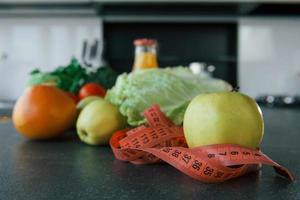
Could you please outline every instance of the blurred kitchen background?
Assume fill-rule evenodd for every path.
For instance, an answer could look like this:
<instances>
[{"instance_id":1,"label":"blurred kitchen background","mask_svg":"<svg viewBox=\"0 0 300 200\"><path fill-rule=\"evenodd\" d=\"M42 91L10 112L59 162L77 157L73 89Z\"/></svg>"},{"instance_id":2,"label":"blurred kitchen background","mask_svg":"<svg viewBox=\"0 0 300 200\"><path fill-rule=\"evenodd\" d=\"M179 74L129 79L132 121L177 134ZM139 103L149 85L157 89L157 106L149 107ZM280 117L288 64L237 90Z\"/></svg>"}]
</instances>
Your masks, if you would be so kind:
<instances>
[{"instance_id":1,"label":"blurred kitchen background","mask_svg":"<svg viewBox=\"0 0 300 200\"><path fill-rule=\"evenodd\" d=\"M292 0L278 1L272 0L125 0L0 0L0 108L10 107L24 89L30 72L35 68L39 68L44 71L67 65L72 57L76 57L80 62L95 65L108 65L119 73L132 70L134 51L133 40L137 38L155 38L158 42L158 61L160 67L173 66L197 66L203 69L212 76L226 80L234 86L239 86L241 91L254 97L263 104L267 102L274 106L295 106L299 105L300 84L300 1Z\"/></svg>"}]
</instances>

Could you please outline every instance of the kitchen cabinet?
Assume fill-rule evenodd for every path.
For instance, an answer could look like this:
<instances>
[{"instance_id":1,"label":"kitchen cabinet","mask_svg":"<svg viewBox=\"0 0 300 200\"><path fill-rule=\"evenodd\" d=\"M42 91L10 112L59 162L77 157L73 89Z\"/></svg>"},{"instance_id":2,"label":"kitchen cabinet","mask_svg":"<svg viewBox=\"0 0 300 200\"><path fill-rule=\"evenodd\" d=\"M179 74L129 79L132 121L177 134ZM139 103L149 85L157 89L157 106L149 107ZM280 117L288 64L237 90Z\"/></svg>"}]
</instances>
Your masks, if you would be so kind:
<instances>
[{"instance_id":1,"label":"kitchen cabinet","mask_svg":"<svg viewBox=\"0 0 300 200\"><path fill-rule=\"evenodd\" d=\"M120 72L127 71L131 71L134 55L133 40L137 38L155 38L158 42L158 63L160 67L173 66L181 65L186 66L193 62L203 62L215 66L215 70L213 76L224 79L236 87L236 33L237 27L235 23L181 23L146 21L138 22L124 21L120 22L118 21L110 22L104 21L103 25L104 29L104 37L106 44L106 58L111 67Z\"/></svg>"},{"instance_id":2,"label":"kitchen cabinet","mask_svg":"<svg viewBox=\"0 0 300 200\"><path fill-rule=\"evenodd\" d=\"M101 19L96 17L77 18L75 17L69 18L55 17L49 18L45 17L35 18L1 18L0 21L0 99L15 99L21 94L25 87L29 72L35 68L38 68L45 71L51 70L58 66L67 64L73 56L80 59L81 57L82 45L85 40L90 41L99 40L101 45Z\"/></svg>"}]
</instances>

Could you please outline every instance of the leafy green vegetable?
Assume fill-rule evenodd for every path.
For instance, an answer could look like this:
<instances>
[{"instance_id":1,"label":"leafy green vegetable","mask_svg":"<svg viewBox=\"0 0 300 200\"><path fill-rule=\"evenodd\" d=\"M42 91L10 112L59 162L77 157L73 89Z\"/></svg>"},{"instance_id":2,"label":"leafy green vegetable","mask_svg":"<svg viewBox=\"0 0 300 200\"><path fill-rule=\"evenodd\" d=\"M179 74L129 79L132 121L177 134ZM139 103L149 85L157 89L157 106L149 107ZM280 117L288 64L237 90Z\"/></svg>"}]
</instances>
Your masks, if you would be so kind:
<instances>
[{"instance_id":1,"label":"leafy green vegetable","mask_svg":"<svg viewBox=\"0 0 300 200\"><path fill-rule=\"evenodd\" d=\"M81 66L76 59L73 58L68 66L64 67L58 67L57 69L50 73L50 74L58 77L57 86L58 87L66 91L76 93L84 83L87 76L87 74L86 69Z\"/></svg>"},{"instance_id":2,"label":"leafy green vegetable","mask_svg":"<svg viewBox=\"0 0 300 200\"><path fill-rule=\"evenodd\" d=\"M86 68L81 66L79 62L74 58L73 58L68 66L61 66L57 68L51 72L41 72L40 70L36 69L31 72L28 82L29 86L46 83L55 85L60 89L74 93L78 92L82 85L89 82L94 82L98 83L107 89L111 88L114 84L117 77L117 73L112 70L111 68L107 67L100 67L94 72L89 72Z\"/></svg>"},{"instance_id":3,"label":"leafy green vegetable","mask_svg":"<svg viewBox=\"0 0 300 200\"><path fill-rule=\"evenodd\" d=\"M98 83L104 87L104 88L108 89L114 86L116 80L118 76L118 74L110 68L108 67L99 67L96 72L92 73L89 74L86 80L86 82L93 82Z\"/></svg>"},{"instance_id":4,"label":"leafy green vegetable","mask_svg":"<svg viewBox=\"0 0 300 200\"><path fill-rule=\"evenodd\" d=\"M60 79L56 76L48 74L42 73L36 71L33 73L32 71L30 77L27 83L27 85L32 86L32 85L36 85L46 83L56 85L56 84L59 80Z\"/></svg>"},{"instance_id":5,"label":"leafy green vegetable","mask_svg":"<svg viewBox=\"0 0 300 200\"><path fill-rule=\"evenodd\" d=\"M125 73L119 76L114 87L107 92L106 99L119 107L120 112L127 117L128 124L135 126L139 125L145 122L142 114L144 110L153 104L159 104L163 112L176 124L182 124L184 113L189 102L196 96L201 93L224 91L228 91L231 90L231 86L227 83L221 80L215 79L202 79L192 73L188 68L180 67L175 68L155 69L143 70L127 74Z\"/></svg>"}]
</instances>

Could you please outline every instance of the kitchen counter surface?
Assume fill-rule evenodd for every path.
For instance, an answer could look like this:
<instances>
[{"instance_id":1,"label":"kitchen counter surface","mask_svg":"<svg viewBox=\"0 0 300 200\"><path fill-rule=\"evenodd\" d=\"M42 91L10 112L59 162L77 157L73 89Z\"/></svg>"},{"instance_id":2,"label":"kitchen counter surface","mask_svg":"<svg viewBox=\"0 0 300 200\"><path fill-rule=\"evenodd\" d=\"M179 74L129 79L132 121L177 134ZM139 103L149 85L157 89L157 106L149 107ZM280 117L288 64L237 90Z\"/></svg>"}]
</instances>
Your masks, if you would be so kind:
<instances>
[{"instance_id":1,"label":"kitchen counter surface","mask_svg":"<svg viewBox=\"0 0 300 200\"><path fill-rule=\"evenodd\" d=\"M0 199L6 200L19 199L17 200L66 199L144 199L249 199L300 199L300 185L298 179L300 175L300 161L299 157L300 151L300 110L284 109L274 109L264 108L265 126L265 135L262 147L263 152L279 163L290 169L296 177L296 181L291 183L277 176L271 167L265 165L262 170L224 183L216 184L205 184L192 179L167 164L160 164L137 166L129 163L121 162L115 159L109 147L94 147L83 144L76 137L74 132L70 132L63 138L50 141L40 142L28 141L17 134L11 122L6 120L0 120Z\"/></svg>"}]
</instances>

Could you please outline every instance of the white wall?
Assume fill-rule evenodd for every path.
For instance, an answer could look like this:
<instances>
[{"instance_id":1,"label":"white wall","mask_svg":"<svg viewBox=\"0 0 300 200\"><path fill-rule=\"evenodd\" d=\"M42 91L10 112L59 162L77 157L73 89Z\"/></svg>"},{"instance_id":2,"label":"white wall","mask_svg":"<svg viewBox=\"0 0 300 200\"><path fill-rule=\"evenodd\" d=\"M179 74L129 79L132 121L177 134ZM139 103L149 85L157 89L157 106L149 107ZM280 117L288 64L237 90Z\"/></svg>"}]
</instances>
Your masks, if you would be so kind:
<instances>
[{"instance_id":1,"label":"white wall","mask_svg":"<svg viewBox=\"0 0 300 200\"><path fill-rule=\"evenodd\" d=\"M46 71L51 70L58 66L68 64L73 55L77 58L81 58L81 55L83 40L87 39L91 40L96 39L102 40L102 21L97 17L75 18L63 18L56 17L54 18L1 18L0 21L0 99L15 99L21 94L25 87L26 81L31 70L35 68L39 68Z\"/></svg>"},{"instance_id":2,"label":"white wall","mask_svg":"<svg viewBox=\"0 0 300 200\"><path fill-rule=\"evenodd\" d=\"M238 55L239 59L238 67L238 73L239 83L242 91L254 97L263 94L277 94L300 95L300 19L290 19L292 18L282 19L277 18L275 19L255 18L249 19L246 18L239 21Z\"/></svg>"}]
</instances>

